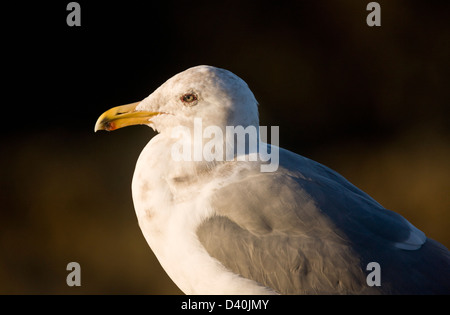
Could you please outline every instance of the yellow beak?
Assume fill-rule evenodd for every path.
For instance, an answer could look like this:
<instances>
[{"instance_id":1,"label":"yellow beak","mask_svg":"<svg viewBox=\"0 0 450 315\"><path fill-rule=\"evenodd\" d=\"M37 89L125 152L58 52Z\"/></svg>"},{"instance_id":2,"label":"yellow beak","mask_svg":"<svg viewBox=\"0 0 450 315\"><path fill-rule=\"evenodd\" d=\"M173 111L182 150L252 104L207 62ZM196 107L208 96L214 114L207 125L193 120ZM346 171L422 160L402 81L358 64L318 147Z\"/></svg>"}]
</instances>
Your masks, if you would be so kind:
<instances>
[{"instance_id":1,"label":"yellow beak","mask_svg":"<svg viewBox=\"0 0 450 315\"><path fill-rule=\"evenodd\" d=\"M111 131L131 125L147 124L151 123L150 118L161 113L156 112L144 111L136 111L136 108L140 102L135 102L137 103L133 103L112 108L103 113L98 119L95 125L94 131L103 130Z\"/></svg>"}]
</instances>

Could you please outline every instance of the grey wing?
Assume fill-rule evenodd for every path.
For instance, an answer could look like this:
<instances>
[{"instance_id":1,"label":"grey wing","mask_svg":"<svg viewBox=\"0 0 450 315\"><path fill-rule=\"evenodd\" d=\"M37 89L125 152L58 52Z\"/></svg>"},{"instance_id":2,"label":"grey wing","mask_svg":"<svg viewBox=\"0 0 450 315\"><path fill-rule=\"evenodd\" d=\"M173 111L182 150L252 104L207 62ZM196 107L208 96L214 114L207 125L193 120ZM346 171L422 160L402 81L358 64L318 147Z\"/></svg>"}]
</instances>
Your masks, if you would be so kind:
<instances>
[{"instance_id":1,"label":"grey wing","mask_svg":"<svg viewBox=\"0 0 450 315\"><path fill-rule=\"evenodd\" d=\"M382 208L377 202L351 184L338 174L320 164L284 150L280 152L280 169L274 173L242 172L240 179L229 184L216 191L210 200L216 215L204 221L197 230L198 238L209 254L217 259L226 267L234 272L283 294L315 294L406 293L422 293L449 292L449 255L447 250L436 242L429 240L400 215ZM372 261L380 263L383 278L381 287L368 287L366 265ZM443 284L442 273L446 276Z\"/></svg>"}]
</instances>

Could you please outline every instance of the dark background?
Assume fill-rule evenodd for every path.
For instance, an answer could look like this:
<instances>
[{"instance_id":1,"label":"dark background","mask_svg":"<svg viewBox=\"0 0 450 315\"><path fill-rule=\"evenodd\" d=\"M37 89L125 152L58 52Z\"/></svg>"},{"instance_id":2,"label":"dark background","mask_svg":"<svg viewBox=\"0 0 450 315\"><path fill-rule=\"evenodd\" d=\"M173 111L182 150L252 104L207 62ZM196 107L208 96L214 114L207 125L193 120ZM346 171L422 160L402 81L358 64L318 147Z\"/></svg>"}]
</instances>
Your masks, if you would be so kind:
<instances>
[{"instance_id":1,"label":"dark background","mask_svg":"<svg viewBox=\"0 0 450 315\"><path fill-rule=\"evenodd\" d=\"M66 26L66 2L36 1L2 5L2 87L0 197L0 294L177 294L181 293L162 270L140 232L131 199L131 180L138 154L155 132L144 126L128 128L111 133L93 133L96 118L108 108L143 99L172 75L196 65L205 64L226 68L246 80L259 102L261 126L280 125L280 146L316 160L335 169L386 207L400 213L430 237L450 247L450 141L449 106L450 6L448 1L381 1L381 27L368 27L366 5L371 1L322 0L318 1L225 1L180 2L164 1L147 4L124 1L95 2L81 1L81 27ZM66 265L72 261L80 262L82 287L66 286Z\"/></svg>"}]
</instances>

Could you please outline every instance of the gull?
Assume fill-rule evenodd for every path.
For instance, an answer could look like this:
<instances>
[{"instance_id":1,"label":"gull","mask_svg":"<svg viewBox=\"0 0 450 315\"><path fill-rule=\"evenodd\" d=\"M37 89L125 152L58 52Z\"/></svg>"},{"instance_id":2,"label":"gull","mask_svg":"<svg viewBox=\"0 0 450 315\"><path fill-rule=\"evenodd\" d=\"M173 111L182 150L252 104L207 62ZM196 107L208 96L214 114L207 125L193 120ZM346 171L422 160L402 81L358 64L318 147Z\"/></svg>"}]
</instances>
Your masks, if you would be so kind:
<instances>
[{"instance_id":1,"label":"gull","mask_svg":"<svg viewBox=\"0 0 450 315\"><path fill-rule=\"evenodd\" d=\"M215 159L173 158L180 145L188 144L183 148L204 149L206 142L195 141L195 121L201 119L203 131L211 125L226 133L226 126L259 127L258 102L245 82L230 71L210 66L195 66L173 76L142 101L112 108L103 113L96 122L95 130L113 130L132 125L147 125L159 132L147 144L138 158L132 182L132 197L139 225L146 240L164 269L177 286L186 294L421 294L450 293L450 253L443 245L431 239L400 215L387 209L335 171L315 161L268 143L251 150L246 145L245 152L239 155L235 148L224 144L237 139L215 137L213 143L219 153ZM263 172L261 166L268 163L264 158L250 159L263 148L278 153L278 164L276 170ZM234 160L221 158L221 154L234 156ZM188 132L183 135L177 131L181 127ZM212 135L199 134L204 138L213 139Z\"/></svg>"}]
</instances>

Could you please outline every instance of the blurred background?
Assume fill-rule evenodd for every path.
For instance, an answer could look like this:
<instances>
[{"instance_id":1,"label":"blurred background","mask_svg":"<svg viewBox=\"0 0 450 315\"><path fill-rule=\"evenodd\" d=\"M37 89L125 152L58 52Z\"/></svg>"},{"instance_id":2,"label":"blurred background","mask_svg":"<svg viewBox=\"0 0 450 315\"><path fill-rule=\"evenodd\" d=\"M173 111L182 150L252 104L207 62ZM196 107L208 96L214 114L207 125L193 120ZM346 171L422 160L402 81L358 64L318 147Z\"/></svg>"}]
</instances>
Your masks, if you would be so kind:
<instances>
[{"instance_id":1,"label":"blurred background","mask_svg":"<svg viewBox=\"0 0 450 315\"><path fill-rule=\"evenodd\" d=\"M280 125L280 145L335 169L386 207L401 214L430 237L450 247L450 114L449 109L450 1L381 0L381 27L368 27L366 23L368 1L340 0L311 1L212 1L136 3L129 1L81 1L81 27L67 27L67 0L56 3L40 1L2 5L3 83L4 101L2 105L0 172L0 294L181 294L164 272L145 241L138 226L131 198L131 181L136 161L143 147L155 133L145 126L122 129L113 133L93 132L96 119L105 109L143 99L172 75L192 66L206 64L228 69L247 81L259 102L261 126ZM81 264L81 287L68 287L66 266L71 260Z\"/></svg>"}]
</instances>

